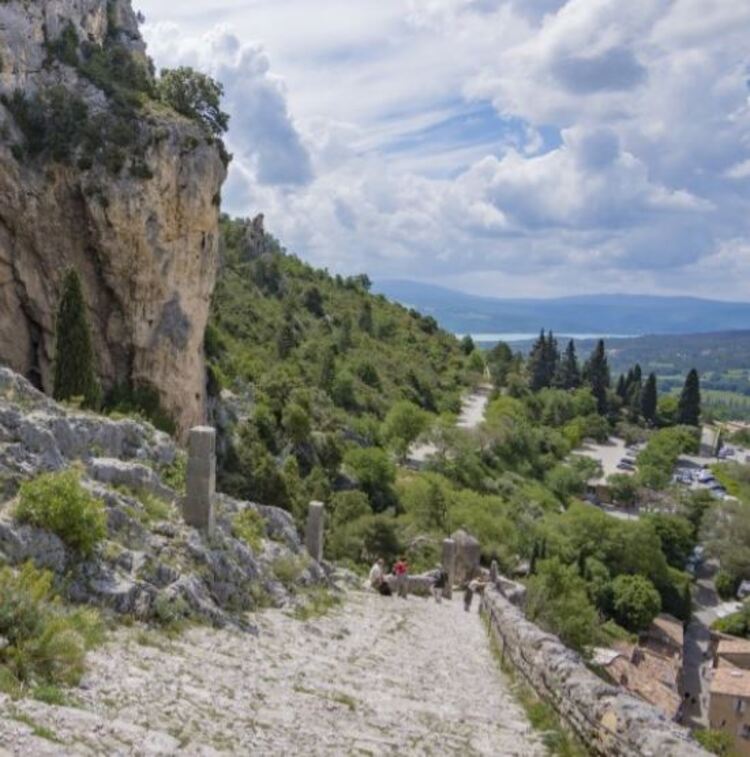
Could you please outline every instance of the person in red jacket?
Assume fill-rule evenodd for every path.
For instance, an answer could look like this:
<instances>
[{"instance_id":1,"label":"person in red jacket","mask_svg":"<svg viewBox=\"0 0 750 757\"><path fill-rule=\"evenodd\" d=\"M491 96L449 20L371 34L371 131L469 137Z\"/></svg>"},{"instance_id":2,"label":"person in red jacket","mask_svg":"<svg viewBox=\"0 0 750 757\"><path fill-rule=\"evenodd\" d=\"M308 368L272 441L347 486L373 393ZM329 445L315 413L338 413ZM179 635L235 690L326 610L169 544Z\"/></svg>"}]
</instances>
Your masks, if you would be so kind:
<instances>
[{"instance_id":1,"label":"person in red jacket","mask_svg":"<svg viewBox=\"0 0 750 757\"><path fill-rule=\"evenodd\" d=\"M393 568L394 574L396 578L396 583L398 596L405 598L407 597L407 587L408 565L404 557L401 557L395 564Z\"/></svg>"}]
</instances>

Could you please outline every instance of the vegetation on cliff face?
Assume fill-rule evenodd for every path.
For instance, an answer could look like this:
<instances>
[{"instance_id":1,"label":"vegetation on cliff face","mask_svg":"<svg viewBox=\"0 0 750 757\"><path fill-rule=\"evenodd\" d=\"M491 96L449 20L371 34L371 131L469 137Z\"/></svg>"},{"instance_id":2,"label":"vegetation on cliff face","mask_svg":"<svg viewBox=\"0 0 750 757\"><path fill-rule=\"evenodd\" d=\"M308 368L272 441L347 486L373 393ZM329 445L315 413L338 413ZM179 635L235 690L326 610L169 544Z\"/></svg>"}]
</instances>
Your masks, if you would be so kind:
<instances>
[{"instance_id":1,"label":"vegetation on cliff face","mask_svg":"<svg viewBox=\"0 0 750 757\"><path fill-rule=\"evenodd\" d=\"M147 161L147 150L161 138L154 117L159 107L166 107L198 123L210 143L216 139L226 163L230 158L221 140L228 127L229 116L220 109L223 88L208 76L187 67L162 71L159 79L155 76L151 59L135 52L121 40L115 17L110 13L108 34L101 44L81 39L73 23L69 21L57 38L48 41L46 67L62 66L74 69L82 80L94 86L106 95L109 107L103 109L86 101L79 90L61 84L45 87L30 96L18 88L9 96L3 96L1 102L11 114L24 139L12 145L14 154L19 160L40 157L64 164L75 164L81 171L103 164L113 175L119 175L126 166L133 178L148 179L153 176Z\"/></svg>"},{"instance_id":2,"label":"vegetation on cliff face","mask_svg":"<svg viewBox=\"0 0 750 757\"><path fill-rule=\"evenodd\" d=\"M59 401L64 401L79 398L87 407L96 408L101 400L101 391L96 373L95 360L80 278L74 270L69 270L63 282L63 291L59 306L56 327L57 337L55 351L53 396Z\"/></svg>"}]
</instances>

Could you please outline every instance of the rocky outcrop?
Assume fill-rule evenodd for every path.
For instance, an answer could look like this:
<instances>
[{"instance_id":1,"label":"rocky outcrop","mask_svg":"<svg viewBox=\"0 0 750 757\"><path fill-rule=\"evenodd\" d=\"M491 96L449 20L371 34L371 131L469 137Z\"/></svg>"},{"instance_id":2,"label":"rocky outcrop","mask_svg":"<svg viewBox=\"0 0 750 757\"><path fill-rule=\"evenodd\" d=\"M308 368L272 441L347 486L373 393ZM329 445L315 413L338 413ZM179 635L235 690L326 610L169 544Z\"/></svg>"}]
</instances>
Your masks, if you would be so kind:
<instances>
[{"instance_id":1,"label":"rocky outcrop","mask_svg":"<svg viewBox=\"0 0 750 757\"><path fill-rule=\"evenodd\" d=\"M117 420L60 407L11 370L0 367L0 478L4 491L0 499L0 562L16 565L29 561L62 577L68 600L102 606L121 614L147 620L165 620L185 616L201 618L219 626L231 625L252 629L243 614L265 604L280 606L305 600L297 589L327 580L325 568L308 558L290 514L280 509L216 495L216 533L210 538L185 524L181 514L181 495L167 484L178 485L181 454L170 437L147 424L130 419ZM105 504L107 519L107 537L89 558L83 559L52 533L17 522L14 516L14 496L22 483L40 474L62 470L75 464L80 469L83 485ZM247 508L258 512L263 532L253 546L233 534L233 520Z\"/></svg>"},{"instance_id":2,"label":"rocky outcrop","mask_svg":"<svg viewBox=\"0 0 750 757\"><path fill-rule=\"evenodd\" d=\"M144 77L149 77L144 45L129 0L6 0L0 3L0 176L0 360L33 380L42 389L50 391L55 332L55 315L63 272L72 265L81 274L99 363L99 372L105 388L127 383L154 388L182 431L203 420L205 413L205 372L202 342L218 265L219 195L227 171L219 145L195 123L140 95L123 94L120 83L109 84L103 62L116 55L120 71L135 61ZM69 101L84 103L86 124L77 110L60 128L59 140L48 150L22 152L30 132L22 111L10 104L16 90L30 102L62 87ZM75 65L85 54L64 48L65 39L81 42L95 64ZM73 147L64 160L54 153Z\"/></svg>"},{"instance_id":3,"label":"rocky outcrop","mask_svg":"<svg viewBox=\"0 0 750 757\"><path fill-rule=\"evenodd\" d=\"M482 597L482 608L503 661L511 666L536 692L542 699L552 705L566 725L576 733L592 753L609 757L705 757L708 753L690 738L689 732L670 721L654 707L630 694L623 689L606 683L587 668L579 655L566 647L554 636L543 631L524 617L523 612L496 590L488 587Z\"/></svg>"}]
</instances>

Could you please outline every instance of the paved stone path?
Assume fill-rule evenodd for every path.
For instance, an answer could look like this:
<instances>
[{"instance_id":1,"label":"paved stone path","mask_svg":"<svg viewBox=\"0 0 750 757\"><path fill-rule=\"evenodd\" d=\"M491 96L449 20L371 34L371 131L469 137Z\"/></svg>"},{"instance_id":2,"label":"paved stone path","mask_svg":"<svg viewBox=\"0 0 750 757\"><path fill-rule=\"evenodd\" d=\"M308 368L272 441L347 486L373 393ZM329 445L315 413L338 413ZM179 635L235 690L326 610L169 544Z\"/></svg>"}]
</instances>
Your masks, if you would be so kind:
<instances>
[{"instance_id":1,"label":"paved stone path","mask_svg":"<svg viewBox=\"0 0 750 757\"><path fill-rule=\"evenodd\" d=\"M175 641L135 628L118 630L116 637L90 657L91 668L78 692L80 707L55 707L28 700L14 703L0 698L0 753L44 755L59 754L208 754L225 753L269 755L543 755L539 734L533 732L490 651L485 631L477 614L465 615L458 600L437 605L431 600L386 598L354 591L343 606L316 620L301 623L276 610L257 615L260 633L257 638L202 628L194 629ZM46 737L32 734L34 728L49 728Z\"/></svg>"}]
</instances>

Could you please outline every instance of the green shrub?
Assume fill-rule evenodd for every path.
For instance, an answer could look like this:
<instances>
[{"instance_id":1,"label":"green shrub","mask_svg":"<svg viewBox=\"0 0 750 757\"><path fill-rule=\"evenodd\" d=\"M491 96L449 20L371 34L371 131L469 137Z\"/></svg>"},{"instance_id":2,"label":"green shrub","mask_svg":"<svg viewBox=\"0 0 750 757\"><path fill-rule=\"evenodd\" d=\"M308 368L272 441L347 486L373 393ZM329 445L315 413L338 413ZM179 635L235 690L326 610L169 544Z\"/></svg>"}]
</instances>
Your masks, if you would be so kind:
<instances>
[{"instance_id":1,"label":"green shrub","mask_svg":"<svg viewBox=\"0 0 750 757\"><path fill-rule=\"evenodd\" d=\"M715 584L716 590L720 597L725 600L731 600L735 598L740 581L725 570L719 570L715 577Z\"/></svg>"},{"instance_id":2,"label":"green shrub","mask_svg":"<svg viewBox=\"0 0 750 757\"><path fill-rule=\"evenodd\" d=\"M734 740L731 734L726 731L715 729L702 729L694 732L694 738L708 751L720 757L729 757L733 754Z\"/></svg>"},{"instance_id":3,"label":"green shrub","mask_svg":"<svg viewBox=\"0 0 750 757\"><path fill-rule=\"evenodd\" d=\"M45 474L22 484L15 513L17 520L55 533L67 546L87 557L107 534L107 519L104 504L92 495L81 485L79 473L73 469L57 473Z\"/></svg>"},{"instance_id":4,"label":"green shrub","mask_svg":"<svg viewBox=\"0 0 750 757\"><path fill-rule=\"evenodd\" d=\"M20 689L28 685L54 684L66 686L77 685L83 673L86 651L103 641L104 628L98 613L91 608L68 610L60 603L53 590L53 578L51 573L38 570L29 562L19 572L7 567L0 570L0 634L9 642L0 652L0 687L7 691L15 681Z\"/></svg>"},{"instance_id":5,"label":"green shrub","mask_svg":"<svg viewBox=\"0 0 750 757\"><path fill-rule=\"evenodd\" d=\"M266 533L265 521L261 515L253 509L247 508L235 516L232 525L232 532L234 537L244 541L255 551L259 551L262 546L262 540Z\"/></svg>"}]
</instances>

